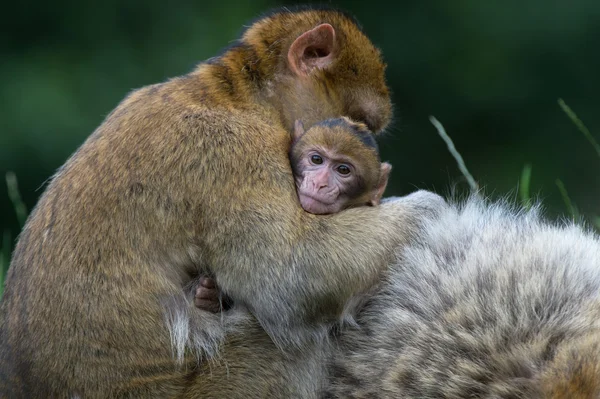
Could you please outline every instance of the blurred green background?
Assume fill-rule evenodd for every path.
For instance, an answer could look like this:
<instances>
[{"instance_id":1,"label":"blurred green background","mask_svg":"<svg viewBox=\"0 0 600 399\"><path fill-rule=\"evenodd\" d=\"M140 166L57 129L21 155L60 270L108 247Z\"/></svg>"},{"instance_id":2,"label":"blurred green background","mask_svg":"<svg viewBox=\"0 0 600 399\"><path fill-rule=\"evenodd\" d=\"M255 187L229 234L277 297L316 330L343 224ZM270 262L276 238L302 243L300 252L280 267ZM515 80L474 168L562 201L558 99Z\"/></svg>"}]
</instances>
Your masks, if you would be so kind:
<instances>
[{"instance_id":1,"label":"blurred green background","mask_svg":"<svg viewBox=\"0 0 600 399\"><path fill-rule=\"evenodd\" d=\"M557 216L566 210L555 180L561 178L578 209L587 216L599 214L600 162L595 151L556 104L561 96L593 132L600 134L600 0L545 1L398 1L367 1L339 1L326 4L343 8L357 17L372 40L383 50L395 106L396 119L381 143L383 158L394 164L388 195L399 195L421 187L447 194L453 186L465 187L455 162L427 118L432 114L443 123L475 178L492 196L514 195L523 166L532 164L531 193L542 198L550 215ZM0 29L0 172L3 180L6 171L15 171L23 198L29 210L34 206L47 180L130 90L190 71L196 63L210 57L237 37L242 26L272 7L295 4L268 0L207 2L180 0L169 2L155 0L86 2L69 0L43 1L30 0L5 4ZM4 181L0 181L0 233L10 229L12 241L18 232L18 224Z\"/></svg>"}]
</instances>

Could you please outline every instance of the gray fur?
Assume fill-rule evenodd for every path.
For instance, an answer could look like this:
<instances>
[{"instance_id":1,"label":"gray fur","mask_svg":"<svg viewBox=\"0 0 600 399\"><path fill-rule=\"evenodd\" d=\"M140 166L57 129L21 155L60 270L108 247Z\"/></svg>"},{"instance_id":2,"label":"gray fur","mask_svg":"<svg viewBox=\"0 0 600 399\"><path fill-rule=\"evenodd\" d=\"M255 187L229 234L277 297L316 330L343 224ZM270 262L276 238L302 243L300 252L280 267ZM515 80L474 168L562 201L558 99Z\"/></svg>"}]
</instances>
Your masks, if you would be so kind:
<instances>
[{"instance_id":1,"label":"gray fur","mask_svg":"<svg viewBox=\"0 0 600 399\"><path fill-rule=\"evenodd\" d=\"M207 312L200 312L193 304L191 300L183 294L171 297L164 303L164 318L169 332L173 356L179 364L183 365L186 352L193 353L197 359L198 363L218 356L220 347L228 333L240 329L251 320L248 311L236 305L226 313L215 314Z\"/></svg>"},{"instance_id":2,"label":"gray fur","mask_svg":"<svg viewBox=\"0 0 600 399\"><path fill-rule=\"evenodd\" d=\"M398 259L381 288L371 299L357 317L358 326L342 332L337 353L330 366L330 386L325 396L340 398L544 398L544 381L552 380L553 362L558 353L564 353L573 343L597 336L600 325L599 297L600 293L600 245L597 235L571 223L550 224L539 217L539 211L516 211L503 204L488 205L481 199L473 198L464 204L451 206L439 217L426 222L425 227L412 244L398 252ZM575 357L585 355L600 364L599 350L596 339L593 353L579 354L574 350ZM576 369L576 364L568 363L566 369Z\"/></svg>"}]
</instances>

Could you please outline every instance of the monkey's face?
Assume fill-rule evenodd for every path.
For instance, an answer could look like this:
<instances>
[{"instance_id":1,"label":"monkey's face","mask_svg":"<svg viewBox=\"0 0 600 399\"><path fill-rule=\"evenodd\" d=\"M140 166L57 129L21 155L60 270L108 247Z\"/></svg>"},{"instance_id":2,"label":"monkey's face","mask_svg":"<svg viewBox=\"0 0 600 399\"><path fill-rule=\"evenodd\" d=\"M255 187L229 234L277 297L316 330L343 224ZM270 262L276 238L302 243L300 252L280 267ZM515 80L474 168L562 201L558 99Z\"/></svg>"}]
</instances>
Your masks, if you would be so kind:
<instances>
[{"instance_id":1,"label":"monkey's face","mask_svg":"<svg viewBox=\"0 0 600 399\"><path fill-rule=\"evenodd\" d=\"M322 120L343 116L347 116L356 121L364 123L370 131L377 133L384 129L389 124L392 113L392 108L388 90L384 78L384 67L376 68L378 60L377 58L369 68L365 67L364 71L356 76L343 68L338 72L335 67L331 70L323 70L316 73L308 88L304 87L298 91L296 98L304 103L296 107L303 112L296 117L304 119L308 127ZM324 95L321 91L323 87L328 87Z\"/></svg>"},{"instance_id":2,"label":"monkey's face","mask_svg":"<svg viewBox=\"0 0 600 399\"><path fill-rule=\"evenodd\" d=\"M297 191L301 205L306 211L315 214L329 214L338 212L346 207L351 199L349 194L358 190L359 183L355 166L346 160L341 159L325 149L320 151L315 149L308 152L299 162L297 170L301 171L296 177Z\"/></svg>"},{"instance_id":3,"label":"monkey's face","mask_svg":"<svg viewBox=\"0 0 600 399\"><path fill-rule=\"evenodd\" d=\"M381 170L382 165L378 156L374 139L364 125L358 124L346 118L339 118L322 121L305 132L302 122L296 120L290 157L296 183L298 196L303 209L314 214L331 214L350 207L378 203L378 200L373 201L379 194L379 183L382 177ZM383 190L387 179L383 184Z\"/></svg>"},{"instance_id":4,"label":"monkey's face","mask_svg":"<svg viewBox=\"0 0 600 399\"><path fill-rule=\"evenodd\" d=\"M387 126L392 116L392 108L389 91L385 79L385 65L381 58L380 52L366 40L355 48L355 54L348 50L340 54L339 62L332 66L331 70L326 72L334 83L334 87L338 88L339 105L342 109L342 114L348 116L354 120L365 123L372 132L379 132Z\"/></svg>"}]
</instances>

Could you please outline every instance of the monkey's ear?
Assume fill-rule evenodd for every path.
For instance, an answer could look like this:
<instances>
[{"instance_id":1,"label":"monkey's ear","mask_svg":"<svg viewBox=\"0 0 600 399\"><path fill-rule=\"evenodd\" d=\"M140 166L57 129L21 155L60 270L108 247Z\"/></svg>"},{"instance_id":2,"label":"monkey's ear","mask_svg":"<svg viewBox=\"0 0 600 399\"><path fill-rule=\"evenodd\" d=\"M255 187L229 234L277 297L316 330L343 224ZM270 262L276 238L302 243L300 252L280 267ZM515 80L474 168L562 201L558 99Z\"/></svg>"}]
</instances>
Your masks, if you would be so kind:
<instances>
[{"instance_id":1,"label":"monkey's ear","mask_svg":"<svg viewBox=\"0 0 600 399\"><path fill-rule=\"evenodd\" d=\"M292 44L288 52L288 61L290 69L297 75L302 76L307 76L314 68L318 68L322 69L327 67L333 62L333 52L335 41L335 30L330 24L324 23L300 35Z\"/></svg>"},{"instance_id":2,"label":"monkey's ear","mask_svg":"<svg viewBox=\"0 0 600 399\"><path fill-rule=\"evenodd\" d=\"M380 172L380 179L378 184L374 191L373 196L369 204L373 206L379 205L380 202L386 188L391 170L392 168L391 164L386 162L382 162Z\"/></svg>"},{"instance_id":3,"label":"monkey's ear","mask_svg":"<svg viewBox=\"0 0 600 399\"><path fill-rule=\"evenodd\" d=\"M304 126L301 120L296 120L294 125L293 134L293 141L295 141L297 140L305 133Z\"/></svg>"}]
</instances>

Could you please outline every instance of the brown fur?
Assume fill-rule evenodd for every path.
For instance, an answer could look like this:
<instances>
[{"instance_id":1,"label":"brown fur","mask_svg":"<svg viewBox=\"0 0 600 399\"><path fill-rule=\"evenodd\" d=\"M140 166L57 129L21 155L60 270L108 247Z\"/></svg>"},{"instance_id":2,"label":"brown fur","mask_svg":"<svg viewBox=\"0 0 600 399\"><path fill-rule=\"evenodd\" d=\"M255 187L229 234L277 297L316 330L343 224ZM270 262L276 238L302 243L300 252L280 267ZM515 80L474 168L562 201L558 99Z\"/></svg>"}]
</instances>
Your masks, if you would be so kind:
<instances>
[{"instance_id":1,"label":"brown fur","mask_svg":"<svg viewBox=\"0 0 600 399\"><path fill-rule=\"evenodd\" d=\"M540 382L544 398L553 399L567 398L572 399L595 399L600 398L600 335L597 331L593 333L577 337L559 346L552 361L542 375ZM595 318L588 321L593 325L600 316L600 311L590 315Z\"/></svg>"},{"instance_id":2,"label":"brown fur","mask_svg":"<svg viewBox=\"0 0 600 399\"><path fill-rule=\"evenodd\" d=\"M257 21L230 50L202 64L190 74L131 92L55 175L23 229L12 260L0 315L0 397L175 397L188 389L213 392L213 397L231 397L247 391L249 383L261 395L274 384L285 390L306 389L306 381L295 375L291 364L318 376L318 367L309 354L306 367L298 360L285 366L272 340L288 350L318 344L329 326L343 316L348 300L371 287L390 260L394 247L403 242L432 198L390 202L376 208L352 209L327 218L306 214L298 205L288 155L290 126L299 116L309 123L346 114L378 131L388 123L391 108L379 53L351 20L336 11L281 12ZM326 22L334 28L333 61L326 69L310 69L306 77L291 73L287 52L296 37ZM195 310L187 286L202 270L213 272L223 290L239 305L225 316ZM221 363L205 363L197 370L195 363L222 351ZM265 334L245 309L250 311L269 335ZM229 341L222 342L228 331L233 332Z\"/></svg>"}]
</instances>

